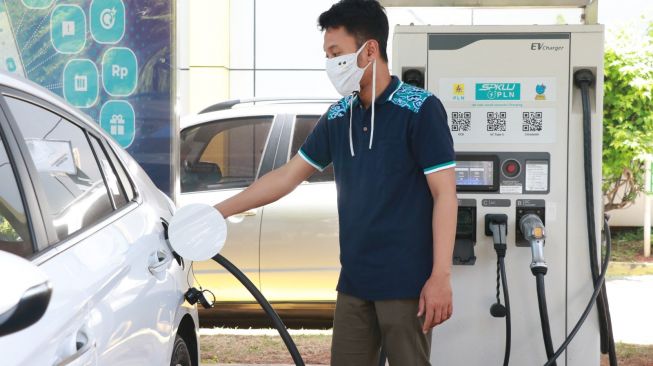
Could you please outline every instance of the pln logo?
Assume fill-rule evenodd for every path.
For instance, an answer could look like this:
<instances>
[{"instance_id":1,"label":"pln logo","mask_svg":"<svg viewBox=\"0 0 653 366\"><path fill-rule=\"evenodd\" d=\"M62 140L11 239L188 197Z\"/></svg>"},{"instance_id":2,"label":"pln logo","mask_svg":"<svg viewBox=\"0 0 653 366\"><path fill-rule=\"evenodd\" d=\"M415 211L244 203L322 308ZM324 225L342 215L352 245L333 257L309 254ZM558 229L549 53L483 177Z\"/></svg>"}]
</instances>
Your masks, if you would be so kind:
<instances>
[{"instance_id":1,"label":"pln logo","mask_svg":"<svg viewBox=\"0 0 653 366\"><path fill-rule=\"evenodd\" d=\"M458 101L463 101L465 98L465 84L457 83L456 82L453 86L452 90L453 94L453 98L451 99Z\"/></svg>"},{"instance_id":2,"label":"pln logo","mask_svg":"<svg viewBox=\"0 0 653 366\"><path fill-rule=\"evenodd\" d=\"M535 100L546 100L545 92L546 88L546 84L545 86L543 83L541 84L536 85L535 90L536 93Z\"/></svg>"}]
</instances>

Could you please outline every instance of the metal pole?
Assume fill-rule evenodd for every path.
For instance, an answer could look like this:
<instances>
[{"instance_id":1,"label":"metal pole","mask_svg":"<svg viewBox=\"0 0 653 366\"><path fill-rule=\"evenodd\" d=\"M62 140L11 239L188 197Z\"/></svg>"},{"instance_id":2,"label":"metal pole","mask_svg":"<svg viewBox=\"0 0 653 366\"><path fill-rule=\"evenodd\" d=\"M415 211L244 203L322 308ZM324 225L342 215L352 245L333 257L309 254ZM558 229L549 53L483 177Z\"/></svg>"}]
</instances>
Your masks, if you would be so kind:
<instances>
[{"instance_id":1,"label":"metal pole","mask_svg":"<svg viewBox=\"0 0 653 366\"><path fill-rule=\"evenodd\" d=\"M646 158L645 167L645 195L644 199L645 203L643 228L644 234L644 257L650 257L651 253L651 237L650 233L651 227L651 199L650 194L652 193L651 180L651 166L652 160L650 156Z\"/></svg>"}]
</instances>

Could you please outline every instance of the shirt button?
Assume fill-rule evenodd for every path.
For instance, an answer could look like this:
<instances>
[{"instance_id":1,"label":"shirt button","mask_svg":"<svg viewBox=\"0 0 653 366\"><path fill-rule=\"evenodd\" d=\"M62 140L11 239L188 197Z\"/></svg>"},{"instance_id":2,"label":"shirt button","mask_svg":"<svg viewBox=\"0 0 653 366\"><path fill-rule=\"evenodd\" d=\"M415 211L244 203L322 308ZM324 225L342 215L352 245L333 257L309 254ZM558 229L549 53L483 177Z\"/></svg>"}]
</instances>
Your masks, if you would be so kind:
<instances>
[{"instance_id":1,"label":"shirt button","mask_svg":"<svg viewBox=\"0 0 653 366\"><path fill-rule=\"evenodd\" d=\"M363 127L363 131L366 132L368 131L368 128L367 127Z\"/></svg>"}]
</instances>

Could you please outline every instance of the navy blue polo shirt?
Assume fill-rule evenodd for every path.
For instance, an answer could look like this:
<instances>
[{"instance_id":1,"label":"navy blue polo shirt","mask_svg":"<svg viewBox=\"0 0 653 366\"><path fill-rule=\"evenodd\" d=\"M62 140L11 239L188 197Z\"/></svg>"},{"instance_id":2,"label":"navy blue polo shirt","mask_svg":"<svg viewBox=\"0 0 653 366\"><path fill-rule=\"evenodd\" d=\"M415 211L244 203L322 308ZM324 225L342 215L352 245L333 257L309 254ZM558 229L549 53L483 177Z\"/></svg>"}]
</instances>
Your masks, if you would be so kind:
<instances>
[{"instance_id":1,"label":"navy blue polo shirt","mask_svg":"<svg viewBox=\"0 0 653 366\"><path fill-rule=\"evenodd\" d=\"M402 82L394 76L384 92L377 97L375 107L375 124L372 148L369 148L371 129L371 108L364 109L357 96L349 96L332 105L322 117L299 151L299 155L319 171L333 163L337 188L340 236L340 260L342 267L337 287L338 291L368 300L417 298L433 268L433 231L432 226L433 200L425 175L456 166L452 139L447 123L447 115L439 99L429 92ZM350 151L349 130L350 112L352 119L353 157Z\"/></svg>"}]
</instances>

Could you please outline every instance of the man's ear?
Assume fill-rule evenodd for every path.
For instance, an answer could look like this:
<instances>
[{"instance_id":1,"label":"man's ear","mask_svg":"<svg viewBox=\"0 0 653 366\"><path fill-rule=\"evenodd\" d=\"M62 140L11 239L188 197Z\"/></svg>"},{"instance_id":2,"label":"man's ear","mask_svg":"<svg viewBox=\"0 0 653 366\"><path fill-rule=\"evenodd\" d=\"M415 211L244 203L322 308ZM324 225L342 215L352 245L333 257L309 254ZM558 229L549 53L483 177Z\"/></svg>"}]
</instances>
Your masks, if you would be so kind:
<instances>
[{"instance_id":1,"label":"man's ear","mask_svg":"<svg viewBox=\"0 0 653 366\"><path fill-rule=\"evenodd\" d=\"M380 56L379 49L379 42L373 39L368 40L367 51L368 61L370 62L376 59L378 60Z\"/></svg>"}]
</instances>

